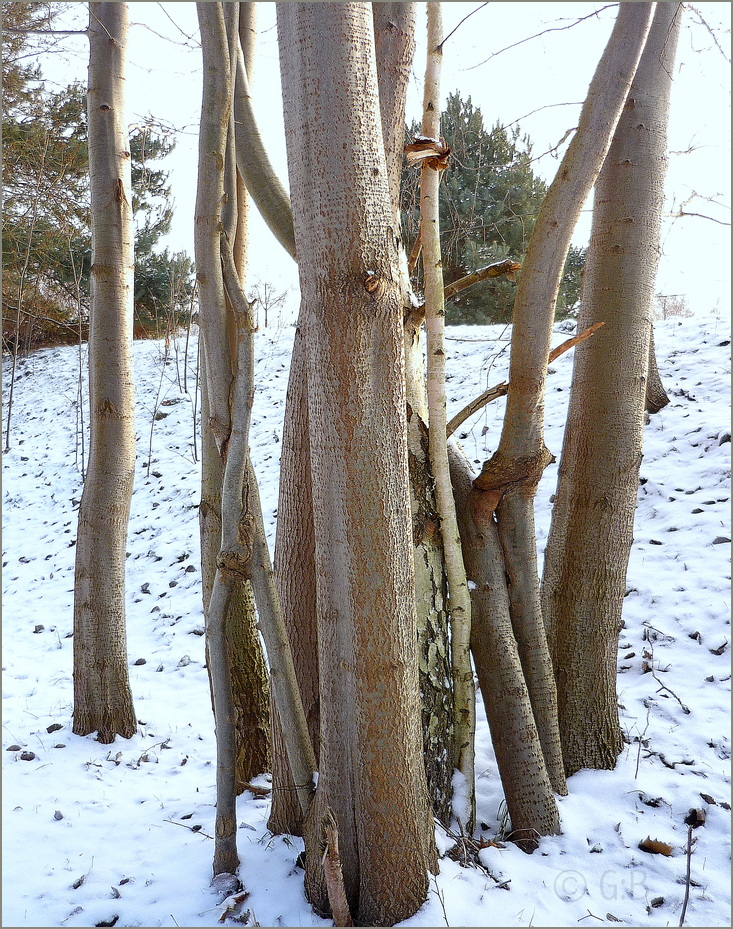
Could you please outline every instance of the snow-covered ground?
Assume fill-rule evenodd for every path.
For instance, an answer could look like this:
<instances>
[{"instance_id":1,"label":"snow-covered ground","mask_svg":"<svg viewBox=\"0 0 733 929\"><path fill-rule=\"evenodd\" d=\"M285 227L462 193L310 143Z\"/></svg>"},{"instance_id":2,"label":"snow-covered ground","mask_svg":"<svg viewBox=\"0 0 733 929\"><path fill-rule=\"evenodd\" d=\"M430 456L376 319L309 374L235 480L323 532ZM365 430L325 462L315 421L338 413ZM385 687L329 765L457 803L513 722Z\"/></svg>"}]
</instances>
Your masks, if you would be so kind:
<instances>
[{"instance_id":1,"label":"snow-covered ground","mask_svg":"<svg viewBox=\"0 0 733 929\"><path fill-rule=\"evenodd\" d=\"M137 736L108 746L71 734L74 540L81 487L77 421L78 352L72 348L46 349L21 362L12 412L11 449L3 455L3 926L212 926L225 921L222 897L210 888L214 807L214 738L204 651L197 514L199 471L193 452L193 344L188 348L187 395L182 388L184 341L180 338L164 365L162 343L136 343L138 457L128 548L127 604L130 675L140 725ZM619 923L629 926L678 926L687 888L687 812L698 807L708 814L704 825L694 829L686 926L730 926L729 700L730 696L730 325L718 318L670 319L655 326L660 370L673 402L648 422L619 656L618 696L627 744L614 772L582 771L569 780L569 796L560 800L563 831L530 856L503 842L480 851L481 868L465 868L445 854L426 903L405 926L587 926ZM311 911L296 862L302 841L267 833L268 799L246 793L238 800L239 848L250 926L328 926ZM257 336L258 388L251 441L271 540L274 532L281 425L293 330L264 331ZM507 332L498 327L449 330L449 415L507 375ZM496 839L501 823L502 794L480 698L476 770L480 836ZM553 363L547 395L547 446L560 454L573 353ZM498 443L503 406L495 403L463 426L461 442L478 467ZM550 466L539 489L537 518L540 549L545 544L558 465ZM638 847L648 837L671 845L671 855L649 854ZM453 842L438 829L439 850L446 853ZM555 345L568 336L557 326ZM7 362L3 368L4 399L8 382Z\"/></svg>"}]
</instances>

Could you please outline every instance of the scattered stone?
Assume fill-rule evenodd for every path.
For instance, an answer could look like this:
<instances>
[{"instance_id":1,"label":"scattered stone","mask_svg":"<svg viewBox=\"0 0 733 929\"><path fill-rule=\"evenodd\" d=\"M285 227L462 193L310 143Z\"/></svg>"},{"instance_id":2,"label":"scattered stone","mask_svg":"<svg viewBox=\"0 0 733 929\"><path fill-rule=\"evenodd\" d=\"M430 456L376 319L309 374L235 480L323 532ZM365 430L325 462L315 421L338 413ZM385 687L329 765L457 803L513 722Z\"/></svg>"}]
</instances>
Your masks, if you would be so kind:
<instances>
[{"instance_id":1,"label":"scattered stone","mask_svg":"<svg viewBox=\"0 0 733 929\"><path fill-rule=\"evenodd\" d=\"M700 796L707 804L712 805L717 805L716 801L713 797L708 794L700 792Z\"/></svg>"},{"instance_id":2,"label":"scattered stone","mask_svg":"<svg viewBox=\"0 0 733 929\"><path fill-rule=\"evenodd\" d=\"M693 640L698 641L696 642L701 643L702 639L701 633L698 631L691 633L688 634L688 637Z\"/></svg>"},{"instance_id":3,"label":"scattered stone","mask_svg":"<svg viewBox=\"0 0 733 929\"><path fill-rule=\"evenodd\" d=\"M179 661L177 665L178 668L182 668L187 666L191 663L191 659L188 655L184 655Z\"/></svg>"},{"instance_id":4,"label":"scattered stone","mask_svg":"<svg viewBox=\"0 0 733 929\"><path fill-rule=\"evenodd\" d=\"M58 744L54 745L54 748L58 749L62 749L66 747L66 744L62 743L56 743Z\"/></svg>"},{"instance_id":5,"label":"scattered stone","mask_svg":"<svg viewBox=\"0 0 733 929\"><path fill-rule=\"evenodd\" d=\"M41 624L37 624L34 628L33 632L35 633L33 634L37 634L41 632L45 629L45 626Z\"/></svg>"},{"instance_id":6,"label":"scattered stone","mask_svg":"<svg viewBox=\"0 0 733 929\"><path fill-rule=\"evenodd\" d=\"M721 446L724 444L731 442L731 433L728 431L723 431L718 437L718 445Z\"/></svg>"},{"instance_id":7,"label":"scattered stone","mask_svg":"<svg viewBox=\"0 0 733 929\"><path fill-rule=\"evenodd\" d=\"M21 751L22 747L21 746L16 744L12 744L5 749L8 751Z\"/></svg>"},{"instance_id":8,"label":"scattered stone","mask_svg":"<svg viewBox=\"0 0 733 929\"><path fill-rule=\"evenodd\" d=\"M229 896L242 890L242 883L236 875L227 872L223 872L214 876L210 885L215 892L221 895L222 898Z\"/></svg>"},{"instance_id":9,"label":"scattered stone","mask_svg":"<svg viewBox=\"0 0 733 929\"><path fill-rule=\"evenodd\" d=\"M119 919L119 915L115 914L109 920L102 920L94 925L97 927L111 927L115 925Z\"/></svg>"},{"instance_id":10,"label":"scattered stone","mask_svg":"<svg viewBox=\"0 0 733 929\"><path fill-rule=\"evenodd\" d=\"M150 587L150 583L149 582L145 582L145 583L141 585L140 589L142 593L147 594L151 593L150 592L149 587Z\"/></svg>"},{"instance_id":11,"label":"scattered stone","mask_svg":"<svg viewBox=\"0 0 733 929\"><path fill-rule=\"evenodd\" d=\"M665 902L665 898L660 896L651 899L650 904L651 908L658 908L662 906Z\"/></svg>"},{"instance_id":12,"label":"scattered stone","mask_svg":"<svg viewBox=\"0 0 733 929\"><path fill-rule=\"evenodd\" d=\"M63 819L64 818L62 813L58 810L56 810L53 816L54 820L59 821Z\"/></svg>"},{"instance_id":13,"label":"scattered stone","mask_svg":"<svg viewBox=\"0 0 733 929\"><path fill-rule=\"evenodd\" d=\"M20 759L24 761L30 761L35 760L37 756L34 752L30 751L22 751L19 756Z\"/></svg>"},{"instance_id":14,"label":"scattered stone","mask_svg":"<svg viewBox=\"0 0 733 929\"><path fill-rule=\"evenodd\" d=\"M63 729L63 725L59 723L54 723L47 727L46 732L51 733Z\"/></svg>"},{"instance_id":15,"label":"scattered stone","mask_svg":"<svg viewBox=\"0 0 733 929\"><path fill-rule=\"evenodd\" d=\"M85 875L82 875L75 881L71 884L72 889L77 889L83 885L85 881Z\"/></svg>"},{"instance_id":16,"label":"scattered stone","mask_svg":"<svg viewBox=\"0 0 733 929\"><path fill-rule=\"evenodd\" d=\"M146 664L146 659L142 658L138 658L134 663L135 666L141 666Z\"/></svg>"},{"instance_id":17,"label":"scattered stone","mask_svg":"<svg viewBox=\"0 0 733 929\"><path fill-rule=\"evenodd\" d=\"M730 537L722 536L718 536L713 540L712 544L715 545L721 544L730 543L731 541Z\"/></svg>"},{"instance_id":18,"label":"scattered stone","mask_svg":"<svg viewBox=\"0 0 733 929\"><path fill-rule=\"evenodd\" d=\"M724 653L728 646L728 642L726 641L716 649L709 649L710 653L719 656Z\"/></svg>"}]
</instances>

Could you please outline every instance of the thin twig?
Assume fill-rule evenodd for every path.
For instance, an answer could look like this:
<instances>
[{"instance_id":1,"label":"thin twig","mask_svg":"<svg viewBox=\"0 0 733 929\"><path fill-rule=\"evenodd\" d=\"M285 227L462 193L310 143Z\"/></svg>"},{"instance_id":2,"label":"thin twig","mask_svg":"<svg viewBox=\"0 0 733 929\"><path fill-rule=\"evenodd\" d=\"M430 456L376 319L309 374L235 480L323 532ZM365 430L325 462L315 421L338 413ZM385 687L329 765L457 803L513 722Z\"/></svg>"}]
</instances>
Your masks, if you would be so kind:
<instances>
[{"instance_id":1,"label":"thin twig","mask_svg":"<svg viewBox=\"0 0 733 929\"><path fill-rule=\"evenodd\" d=\"M468 418L488 403L508 393L509 383L503 382L489 389L473 400L449 421L446 428L448 438ZM592 335L606 323L599 322L580 333L566 340L550 352L548 358L548 364L570 349Z\"/></svg>"},{"instance_id":2,"label":"thin twig","mask_svg":"<svg viewBox=\"0 0 733 929\"><path fill-rule=\"evenodd\" d=\"M683 927L685 919L689 899L691 883L691 862L692 840L693 826L688 824L688 836L686 854L687 863L686 872L686 885L684 898L679 925L679 927Z\"/></svg>"},{"instance_id":3,"label":"thin twig","mask_svg":"<svg viewBox=\"0 0 733 929\"><path fill-rule=\"evenodd\" d=\"M199 829L195 829L195 828L183 823L179 823L169 819L164 819L164 821L176 825L180 826L189 830L193 832L198 835L201 835L209 839L213 839L213 836L206 833Z\"/></svg>"},{"instance_id":4,"label":"thin twig","mask_svg":"<svg viewBox=\"0 0 733 929\"><path fill-rule=\"evenodd\" d=\"M644 736L648 730L650 718L650 712L647 707L647 713L646 724L644 729L641 733L638 740L638 748L636 766L634 778L635 780L637 779L640 765L640 757L643 740Z\"/></svg>"},{"instance_id":5,"label":"thin twig","mask_svg":"<svg viewBox=\"0 0 733 929\"><path fill-rule=\"evenodd\" d=\"M463 17L453 30L444 38L436 48L436 50L441 50L447 41L467 19L488 5L488 0L486 1Z\"/></svg>"},{"instance_id":6,"label":"thin twig","mask_svg":"<svg viewBox=\"0 0 733 929\"><path fill-rule=\"evenodd\" d=\"M592 12L570 24L565 26L552 27L534 35L525 38L493 53L483 61L475 65L464 70L472 70L485 64L493 58L520 45L551 32L562 31L568 30L590 18L598 15L608 9L614 8L616 4L609 4L599 9Z\"/></svg>"},{"instance_id":7,"label":"thin twig","mask_svg":"<svg viewBox=\"0 0 733 929\"><path fill-rule=\"evenodd\" d=\"M686 706L673 690L672 690L659 679L652 665L650 666L651 674L655 681L659 684L661 689L666 691L675 698L681 707L683 712L689 715L691 712L690 708Z\"/></svg>"}]
</instances>

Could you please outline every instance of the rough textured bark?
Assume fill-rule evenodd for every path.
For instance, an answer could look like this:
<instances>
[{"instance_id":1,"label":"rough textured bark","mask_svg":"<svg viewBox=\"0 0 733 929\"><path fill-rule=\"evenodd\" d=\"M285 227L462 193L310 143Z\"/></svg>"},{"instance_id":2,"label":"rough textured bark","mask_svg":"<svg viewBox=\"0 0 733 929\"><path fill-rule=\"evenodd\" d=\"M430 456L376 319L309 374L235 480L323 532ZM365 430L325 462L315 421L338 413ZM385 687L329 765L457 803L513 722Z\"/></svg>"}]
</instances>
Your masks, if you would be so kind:
<instances>
[{"instance_id":1,"label":"rough textured bark","mask_svg":"<svg viewBox=\"0 0 733 929\"><path fill-rule=\"evenodd\" d=\"M432 824L421 754L402 339L402 317L397 256L379 114L371 9L364 4L280 4L278 18L293 214L303 299L308 371L308 413L316 552L318 637L321 709L320 767L317 794L306 821L306 889L316 908L326 912L329 906L321 862L320 825L329 806L336 818L347 899L358 924L389 926L413 914L426 897L429 867L434 864Z\"/></svg>"},{"instance_id":2,"label":"rough textured bark","mask_svg":"<svg viewBox=\"0 0 733 929\"><path fill-rule=\"evenodd\" d=\"M622 746L616 694L617 650L642 451L644 409L647 386L651 310L659 255L670 87L679 28L680 4L659 2L645 49L596 187L593 218L579 328L603 320L606 324L594 337L576 348L570 405L552 525L548 541L543 584L543 601L558 689L561 739L566 773L571 774L583 767L613 768Z\"/></svg>"},{"instance_id":3,"label":"rough textured bark","mask_svg":"<svg viewBox=\"0 0 733 929\"><path fill-rule=\"evenodd\" d=\"M553 458L544 445L544 391L556 296L573 229L606 155L644 45L653 14L654 3L621 3L614 29L591 82L577 130L543 202L525 258L515 300L507 407L499 447L474 483L477 488L496 494L498 526L510 587L512 620L551 783L558 793L566 792L557 718L557 696L541 610L534 522L534 496L543 470Z\"/></svg>"},{"instance_id":4,"label":"rough textured bark","mask_svg":"<svg viewBox=\"0 0 733 929\"><path fill-rule=\"evenodd\" d=\"M450 464L467 573L473 584L471 595L472 603L471 647L511 823L513 840L529 851L537 845L536 836L560 832L559 815L546 767L511 621L508 590L503 556L493 512L485 507L487 495L472 488L473 472L465 456L455 443L449 443Z\"/></svg>"},{"instance_id":5,"label":"rough textured bark","mask_svg":"<svg viewBox=\"0 0 733 929\"><path fill-rule=\"evenodd\" d=\"M422 240L427 342L427 380L430 460L435 483L435 494L447 576L451 637L451 672L453 684L453 749L454 763L464 782L465 808L457 809L454 799L454 812L468 832L472 832L475 816L474 740L475 730L475 693L470 651L471 604L461 546L447 454L445 367L445 308L440 239L439 190L440 170L431 158L422 164L420 186L420 236ZM440 3L428 4L427 54L422 125L423 136L438 140L440 135L440 72L442 61L442 20Z\"/></svg>"},{"instance_id":6,"label":"rough textured bark","mask_svg":"<svg viewBox=\"0 0 733 929\"><path fill-rule=\"evenodd\" d=\"M126 542L135 460L134 390L132 358L133 291L134 263L130 156L124 107L124 88L128 17L127 3L91 3L89 32L90 44L88 111L92 246L90 331L89 336L90 456L79 513L74 600L74 732L83 735L97 730L99 742L112 742L117 734L129 738L137 729L128 675L125 624L125 570Z\"/></svg>"},{"instance_id":7,"label":"rough textured bark","mask_svg":"<svg viewBox=\"0 0 733 929\"><path fill-rule=\"evenodd\" d=\"M648 369L645 400L645 410L649 413L657 413L670 402L659 373L656 357L653 323L650 323Z\"/></svg>"},{"instance_id":8,"label":"rough textured bark","mask_svg":"<svg viewBox=\"0 0 733 929\"><path fill-rule=\"evenodd\" d=\"M453 704L445 572L442 543L437 521L434 485L428 452L427 403L421 334L421 318L416 320L412 313L414 298L410 284L400 227L399 190L403 162L405 98L415 44L415 3L385 3L372 4L383 139L387 164L394 230L399 237L401 283L405 329L406 396L408 407L408 448L413 526L416 614L424 760L429 792L436 816L447 825L450 820L454 761L453 742Z\"/></svg>"},{"instance_id":9,"label":"rough textured bark","mask_svg":"<svg viewBox=\"0 0 733 929\"><path fill-rule=\"evenodd\" d=\"M274 562L275 575L283 614L295 659L295 668L311 739L318 760L320 751L320 716L317 631L316 626L316 575L311 488L310 453L308 430L306 355L301 327L296 332L287 393L281 452L277 531ZM273 713L273 784L271 813L268 828L277 833L302 834L302 812L295 793L278 716Z\"/></svg>"}]
</instances>

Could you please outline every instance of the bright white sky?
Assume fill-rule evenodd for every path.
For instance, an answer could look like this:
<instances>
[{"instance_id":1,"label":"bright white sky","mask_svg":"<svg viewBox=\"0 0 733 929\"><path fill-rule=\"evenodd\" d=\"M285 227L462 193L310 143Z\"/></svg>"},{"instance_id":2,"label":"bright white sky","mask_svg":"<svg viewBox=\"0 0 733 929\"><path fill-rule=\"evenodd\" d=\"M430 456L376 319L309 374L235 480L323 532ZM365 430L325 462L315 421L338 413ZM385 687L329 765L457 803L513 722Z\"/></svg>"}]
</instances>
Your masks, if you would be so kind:
<instances>
[{"instance_id":1,"label":"bright white sky","mask_svg":"<svg viewBox=\"0 0 733 929\"><path fill-rule=\"evenodd\" d=\"M614 21L616 6L582 2L492 2L487 4L452 2L443 4L444 34L449 34L467 14L476 11L446 43L442 84L444 96L457 89L482 109L485 124L518 122L532 140L538 173L551 182L566 144L547 155L577 123L579 108ZM672 95L669 168L662 258L656 292L685 296L692 311L730 313L730 5L726 2L701 2L685 14ZM196 148L201 95L201 65L195 2L159 3L130 2L131 21L128 76L128 108L130 123L150 114L180 129L178 147L165 166L171 172L176 208L174 228L166 245L193 255L193 222L196 182ZM260 37L252 86L259 123L273 162L284 182L287 176L274 2L257 3ZM297 310L295 266L257 216L251 223L250 274L294 290L289 310ZM70 54L47 55L43 68L48 77L63 84L76 79L85 81L88 50L85 38L63 39ZM419 118L424 64L424 11L418 3L418 41L407 119ZM86 25L86 3L68 3L69 15L80 29ZM574 238L577 245L586 245L590 228L590 202ZM707 217L671 218L681 208ZM715 39L700 22L700 16L714 29Z\"/></svg>"}]
</instances>

